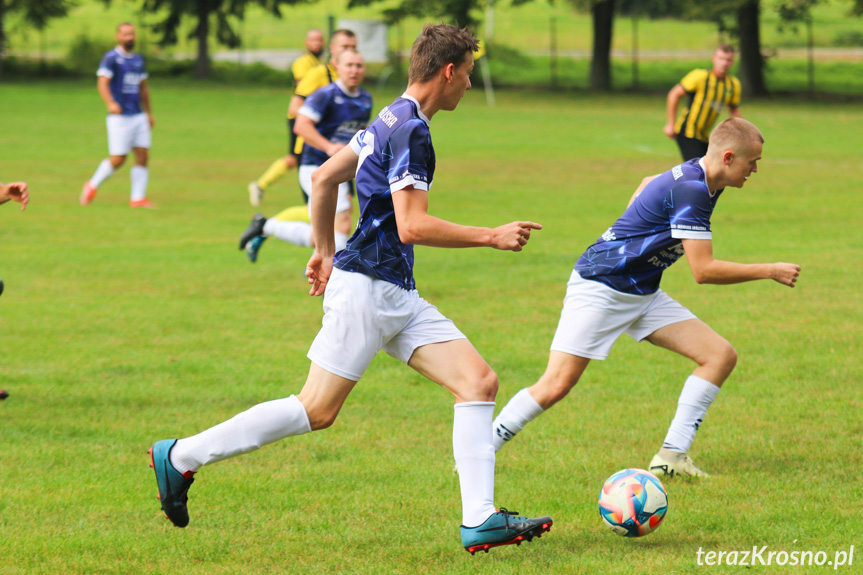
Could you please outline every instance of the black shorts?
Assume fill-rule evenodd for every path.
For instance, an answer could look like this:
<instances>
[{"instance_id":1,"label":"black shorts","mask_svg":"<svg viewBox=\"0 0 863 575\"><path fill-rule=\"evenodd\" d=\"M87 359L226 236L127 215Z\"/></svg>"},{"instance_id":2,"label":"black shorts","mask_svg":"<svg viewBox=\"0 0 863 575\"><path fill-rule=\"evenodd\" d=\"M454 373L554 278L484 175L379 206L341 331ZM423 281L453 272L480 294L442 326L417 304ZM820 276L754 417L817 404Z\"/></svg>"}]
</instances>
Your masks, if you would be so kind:
<instances>
[{"instance_id":1,"label":"black shorts","mask_svg":"<svg viewBox=\"0 0 863 575\"><path fill-rule=\"evenodd\" d=\"M296 142L298 137L294 132L295 119L290 119L290 117L287 121L288 130L289 134L288 143L288 155L293 155L299 160L301 153L296 153L295 150L296 146Z\"/></svg>"},{"instance_id":2,"label":"black shorts","mask_svg":"<svg viewBox=\"0 0 863 575\"><path fill-rule=\"evenodd\" d=\"M679 132L676 136L676 141L681 152L684 161L687 161L691 159L703 157L707 153L708 143L694 138L689 138Z\"/></svg>"}]
</instances>

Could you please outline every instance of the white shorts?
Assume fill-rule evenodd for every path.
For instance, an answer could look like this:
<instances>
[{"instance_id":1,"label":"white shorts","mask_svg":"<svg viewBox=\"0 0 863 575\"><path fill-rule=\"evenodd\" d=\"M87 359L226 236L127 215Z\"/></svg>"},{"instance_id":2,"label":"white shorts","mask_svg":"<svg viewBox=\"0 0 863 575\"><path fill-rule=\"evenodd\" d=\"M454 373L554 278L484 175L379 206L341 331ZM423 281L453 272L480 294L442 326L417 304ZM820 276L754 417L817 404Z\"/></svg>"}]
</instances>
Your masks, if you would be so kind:
<instances>
[{"instance_id":1,"label":"white shorts","mask_svg":"<svg viewBox=\"0 0 863 575\"><path fill-rule=\"evenodd\" d=\"M615 341L624 333L640 342L660 328L679 322L697 318L694 314L661 290L646 296L622 293L596 281L581 278L574 270L569 281L559 324L551 345L551 349L586 358L603 360L607 358Z\"/></svg>"},{"instance_id":2,"label":"white shorts","mask_svg":"<svg viewBox=\"0 0 863 575\"><path fill-rule=\"evenodd\" d=\"M421 298L416 290L407 290L388 282L359 273L349 272L334 268L324 294L322 327L306 356L315 364L332 373L353 381L360 379L378 351L382 349L394 358L407 363L416 349L421 346L466 338L452 322L440 313L437 308Z\"/></svg>"},{"instance_id":3,"label":"white shorts","mask_svg":"<svg viewBox=\"0 0 863 575\"><path fill-rule=\"evenodd\" d=\"M309 209L311 209L312 185L312 173L320 166L308 165L301 165L298 170L299 174L299 181L302 189L309 198ZM350 187L349 183L345 182L339 185L336 213L344 212L351 209Z\"/></svg>"},{"instance_id":4,"label":"white shorts","mask_svg":"<svg viewBox=\"0 0 863 575\"><path fill-rule=\"evenodd\" d=\"M109 114L106 119L108 138L109 154L113 156L124 156L129 154L133 148L151 148L151 130L146 112L133 115Z\"/></svg>"}]
</instances>

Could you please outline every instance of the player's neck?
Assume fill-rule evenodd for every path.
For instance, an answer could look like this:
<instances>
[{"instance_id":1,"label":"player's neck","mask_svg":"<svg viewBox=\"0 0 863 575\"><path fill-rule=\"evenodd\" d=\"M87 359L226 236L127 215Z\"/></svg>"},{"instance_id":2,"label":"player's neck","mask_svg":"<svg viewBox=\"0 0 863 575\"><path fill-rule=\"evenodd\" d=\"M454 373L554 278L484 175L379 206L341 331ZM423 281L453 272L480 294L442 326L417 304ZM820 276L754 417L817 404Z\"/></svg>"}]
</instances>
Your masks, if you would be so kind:
<instances>
[{"instance_id":1,"label":"player's neck","mask_svg":"<svg viewBox=\"0 0 863 575\"><path fill-rule=\"evenodd\" d=\"M116 47L116 49L122 56L127 57L131 57L134 53L133 51L127 50L123 46L118 44Z\"/></svg>"},{"instance_id":2,"label":"player's neck","mask_svg":"<svg viewBox=\"0 0 863 575\"><path fill-rule=\"evenodd\" d=\"M711 195L718 190L725 188L727 184L722 177L722 164L718 165L711 161L710 156L703 156L703 163L705 174L705 181Z\"/></svg>"},{"instance_id":3,"label":"player's neck","mask_svg":"<svg viewBox=\"0 0 863 575\"><path fill-rule=\"evenodd\" d=\"M425 117L430 121L435 113L442 108L438 95L430 83L416 83L408 86L405 92L406 95L410 96L416 100L420 106L420 110Z\"/></svg>"}]
</instances>

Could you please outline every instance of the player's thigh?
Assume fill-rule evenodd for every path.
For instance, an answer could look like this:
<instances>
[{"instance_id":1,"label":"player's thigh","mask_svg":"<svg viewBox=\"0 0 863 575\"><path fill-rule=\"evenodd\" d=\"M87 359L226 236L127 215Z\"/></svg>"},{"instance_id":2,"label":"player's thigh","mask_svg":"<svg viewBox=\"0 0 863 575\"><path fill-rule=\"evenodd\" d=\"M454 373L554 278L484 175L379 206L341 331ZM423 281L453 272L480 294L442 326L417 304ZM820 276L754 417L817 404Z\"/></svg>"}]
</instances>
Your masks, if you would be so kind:
<instances>
[{"instance_id":1,"label":"player's thigh","mask_svg":"<svg viewBox=\"0 0 863 575\"><path fill-rule=\"evenodd\" d=\"M457 403L468 401L493 401L496 397L498 385L496 374L466 338L424 345L416 349L407 364L429 379L442 386L454 395Z\"/></svg>"},{"instance_id":2,"label":"player's thigh","mask_svg":"<svg viewBox=\"0 0 863 575\"><path fill-rule=\"evenodd\" d=\"M130 125L131 137L131 144L134 149L150 149L152 142L152 133L148 118L146 114L142 113L130 117L128 121Z\"/></svg>"},{"instance_id":3,"label":"player's thigh","mask_svg":"<svg viewBox=\"0 0 863 575\"><path fill-rule=\"evenodd\" d=\"M701 365L715 361L718 355L722 360L727 360L736 355L729 342L701 320L696 318L673 323L656 330L646 338L650 343L679 354L692 360Z\"/></svg>"},{"instance_id":4,"label":"player's thigh","mask_svg":"<svg viewBox=\"0 0 863 575\"><path fill-rule=\"evenodd\" d=\"M109 114L106 118L106 124L108 139L109 156L123 157L129 154L132 149L133 138L132 125L127 120L128 117L120 114Z\"/></svg>"},{"instance_id":5,"label":"player's thigh","mask_svg":"<svg viewBox=\"0 0 863 575\"><path fill-rule=\"evenodd\" d=\"M603 360L607 358L616 340L635 321L639 318L643 310L649 303L650 297L621 293L599 282L582 278L574 271L567 285L567 290L557 329L551 345L551 350L585 358Z\"/></svg>"}]
</instances>

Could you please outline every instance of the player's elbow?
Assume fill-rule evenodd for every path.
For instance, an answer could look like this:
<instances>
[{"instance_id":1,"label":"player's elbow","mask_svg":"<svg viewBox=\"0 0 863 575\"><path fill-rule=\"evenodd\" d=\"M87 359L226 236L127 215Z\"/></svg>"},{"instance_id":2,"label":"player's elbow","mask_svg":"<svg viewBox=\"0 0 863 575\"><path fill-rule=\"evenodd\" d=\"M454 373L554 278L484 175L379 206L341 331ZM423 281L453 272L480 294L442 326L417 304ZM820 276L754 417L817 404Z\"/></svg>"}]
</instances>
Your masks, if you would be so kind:
<instances>
[{"instance_id":1,"label":"player's elbow","mask_svg":"<svg viewBox=\"0 0 863 575\"><path fill-rule=\"evenodd\" d=\"M398 226L398 233L400 242L406 245L410 245L419 244L421 237L417 228L409 223L405 223Z\"/></svg>"},{"instance_id":2,"label":"player's elbow","mask_svg":"<svg viewBox=\"0 0 863 575\"><path fill-rule=\"evenodd\" d=\"M695 281L698 285L708 284L712 283L710 276L706 273L704 269L692 269L692 274Z\"/></svg>"}]
</instances>

